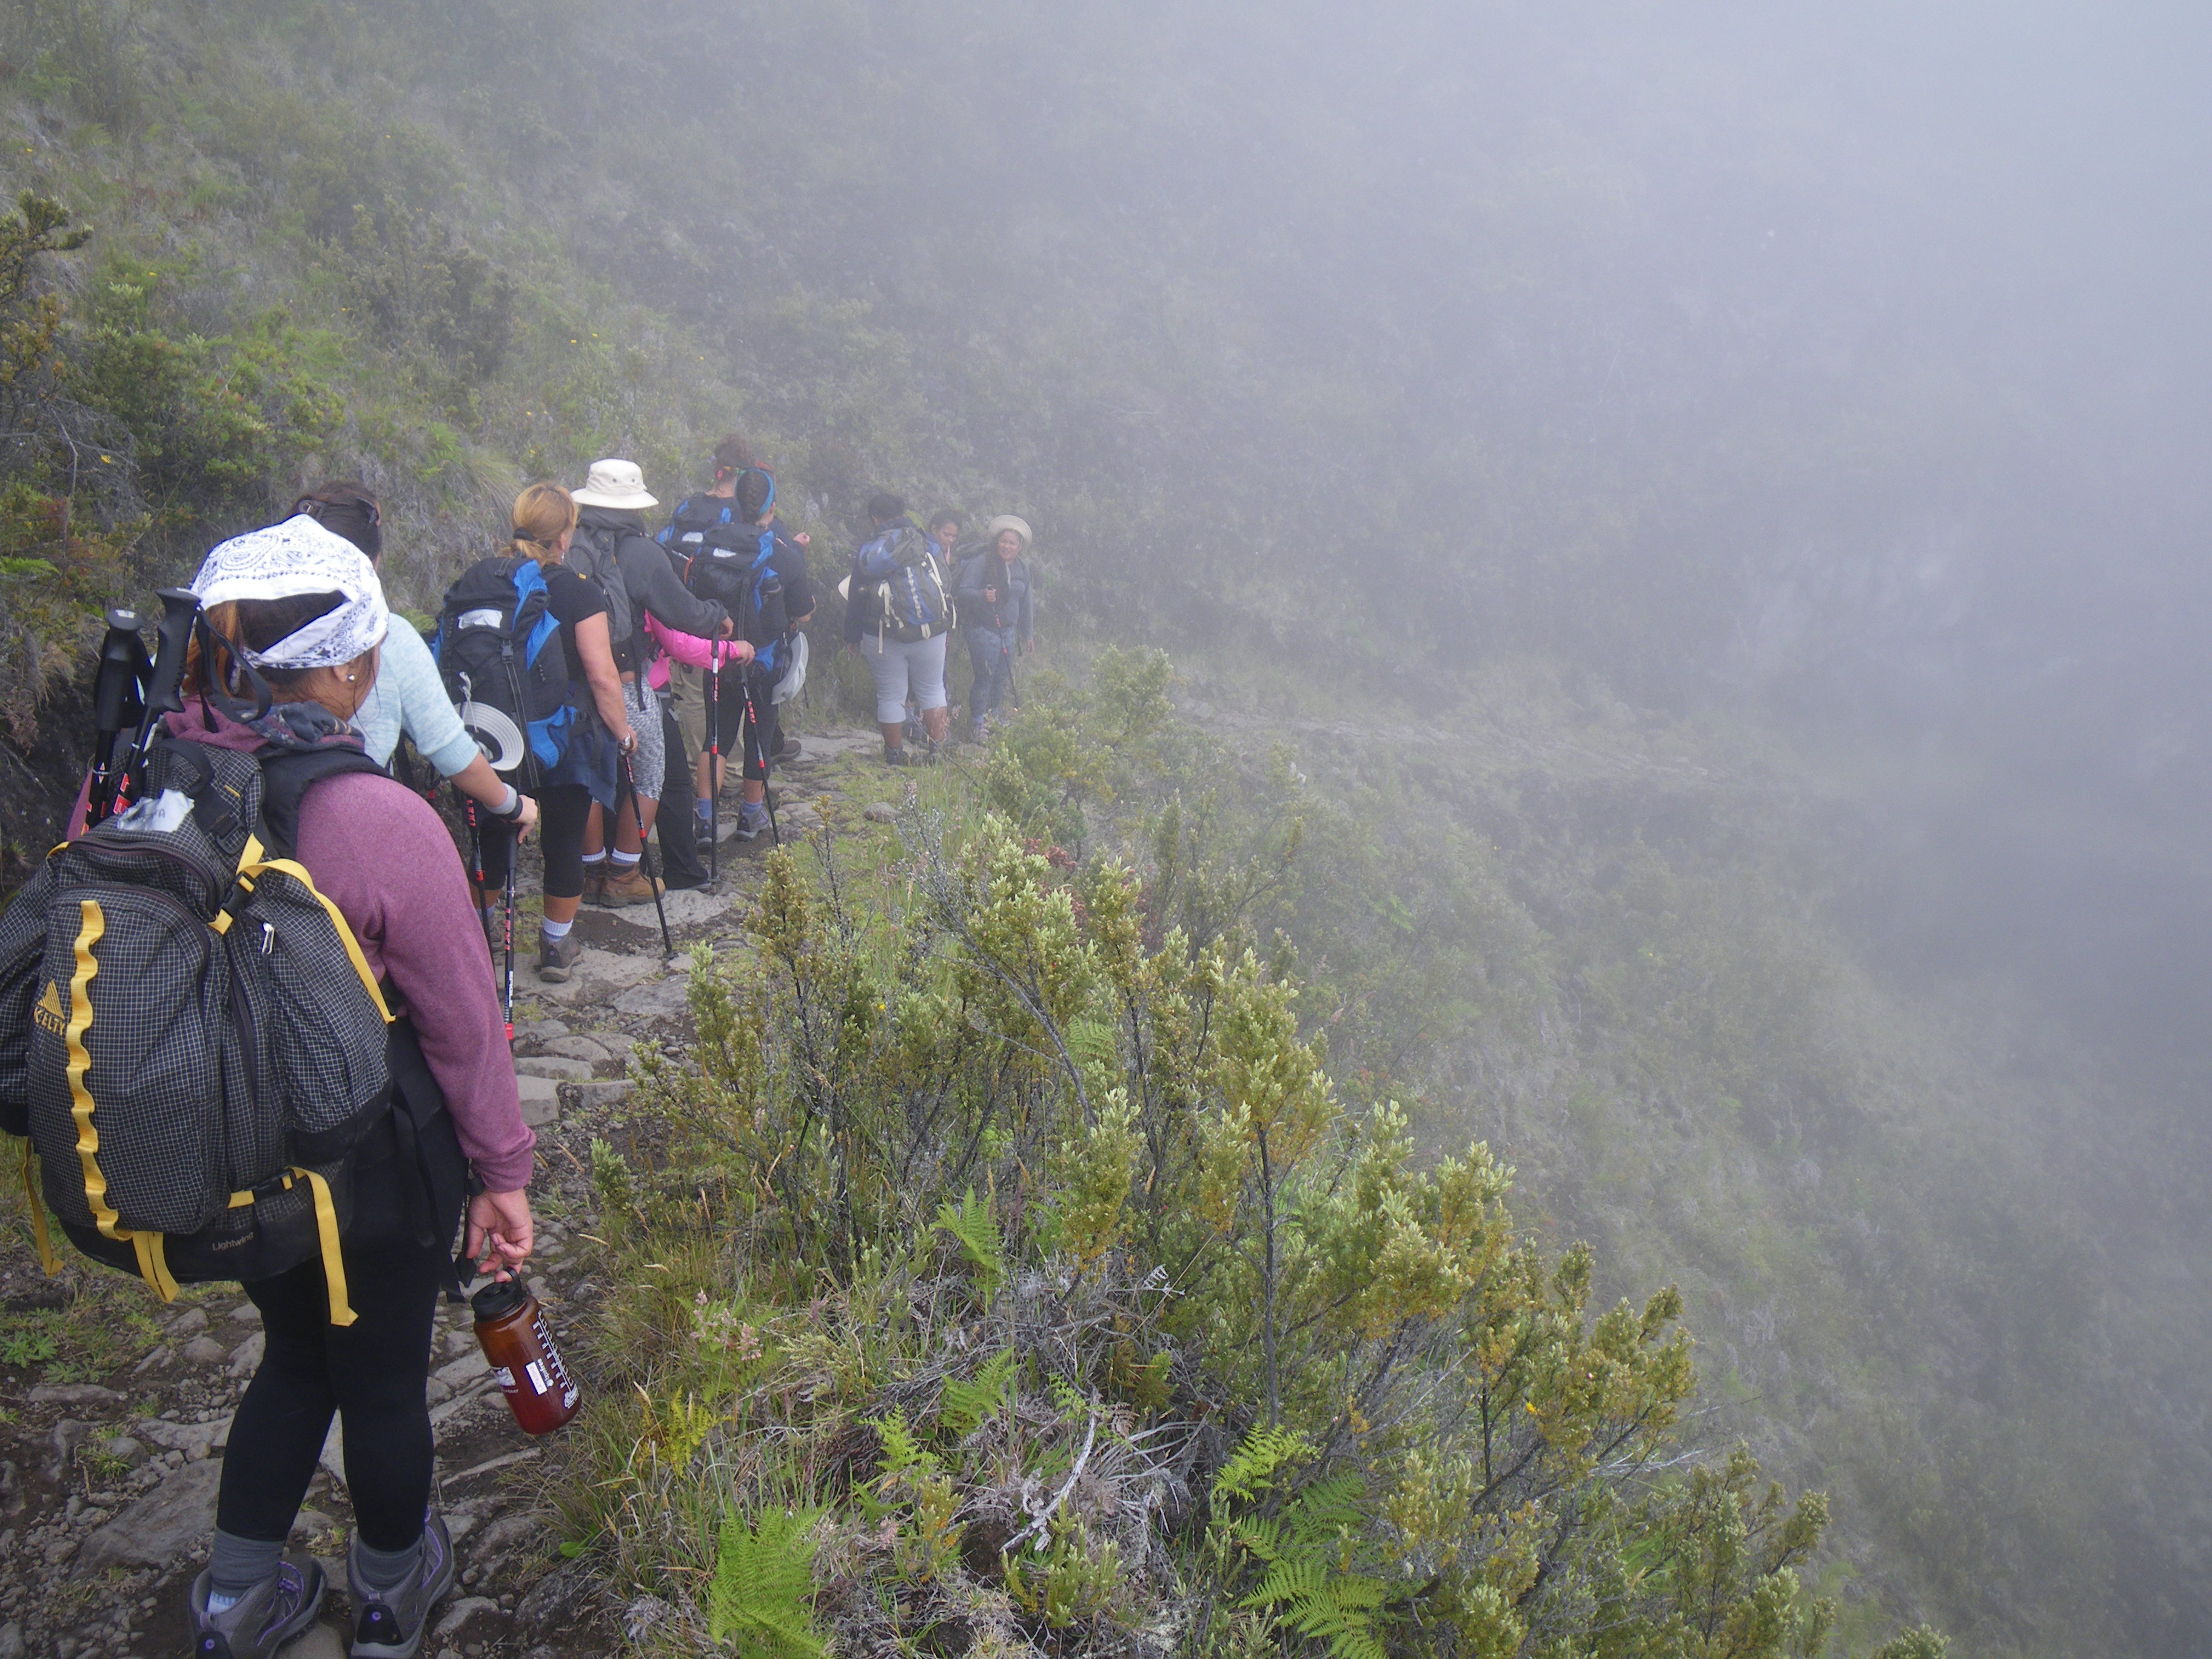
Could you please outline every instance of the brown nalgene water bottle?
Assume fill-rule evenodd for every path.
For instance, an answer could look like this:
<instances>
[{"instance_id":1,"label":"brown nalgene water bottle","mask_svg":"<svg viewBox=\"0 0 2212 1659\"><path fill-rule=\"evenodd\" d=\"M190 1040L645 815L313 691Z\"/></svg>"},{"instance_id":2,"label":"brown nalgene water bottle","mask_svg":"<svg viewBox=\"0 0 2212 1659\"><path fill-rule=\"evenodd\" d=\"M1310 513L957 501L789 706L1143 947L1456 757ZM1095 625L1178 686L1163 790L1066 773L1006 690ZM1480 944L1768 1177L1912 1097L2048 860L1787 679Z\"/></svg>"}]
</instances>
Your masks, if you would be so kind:
<instances>
[{"instance_id":1,"label":"brown nalgene water bottle","mask_svg":"<svg viewBox=\"0 0 2212 1659\"><path fill-rule=\"evenodd\" d=\"M521 1428L533 1435L543 1435L563 1426L576 1412L580 1392L569 1377L537 1302L520 1279L491 1284L471 1297L476 1334L497 1382Z\"/></svg>"}]
</instances>

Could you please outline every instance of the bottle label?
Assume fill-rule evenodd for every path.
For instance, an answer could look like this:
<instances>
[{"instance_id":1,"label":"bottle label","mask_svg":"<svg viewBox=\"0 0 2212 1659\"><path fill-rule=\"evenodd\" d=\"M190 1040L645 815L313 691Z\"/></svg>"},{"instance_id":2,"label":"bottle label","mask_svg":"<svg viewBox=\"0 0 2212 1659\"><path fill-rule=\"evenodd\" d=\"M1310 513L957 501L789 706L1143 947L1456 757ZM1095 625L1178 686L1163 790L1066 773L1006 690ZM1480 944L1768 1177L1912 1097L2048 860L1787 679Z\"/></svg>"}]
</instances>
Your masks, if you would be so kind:
<instances>
[{"instance_id":1,"label":"bottle label","mask_svg":"<svg viewBox=\"0 0 2212 1659\"><path fill-rule=\"evenodd\" d=\"M541 1393L559 1393L564 1410L573 1407L580 1392L567 1372L557 1346L551 1337L540 1310L533 1318L533 1331L543 1355L544 1364L542 1369L533 1363L532 1370Z\"/></svg>"},{"instance_id":2,"label":"bottle label","mask_svg":"<svg viewBox=\"0 0 2212 1659\"><path fill-rule=\"evenodd\" d=\"M513 1371L507 1366L495 1367L493 1372L494 1380L503 1393L511 1395L517 1391L517 1384Z\"/></svg>"},{"instance_id":3,"label":"bottle label","mask_svg":"<svg viewBox=\"0 0 2212 1659\"><path fill-rule=\"evenodd\" d=\"M545 1370L537 1360L532 1360L526 1363L526 1370L534 1393L542 1395L552 1391Z\"/></svg>"}]
</instances>

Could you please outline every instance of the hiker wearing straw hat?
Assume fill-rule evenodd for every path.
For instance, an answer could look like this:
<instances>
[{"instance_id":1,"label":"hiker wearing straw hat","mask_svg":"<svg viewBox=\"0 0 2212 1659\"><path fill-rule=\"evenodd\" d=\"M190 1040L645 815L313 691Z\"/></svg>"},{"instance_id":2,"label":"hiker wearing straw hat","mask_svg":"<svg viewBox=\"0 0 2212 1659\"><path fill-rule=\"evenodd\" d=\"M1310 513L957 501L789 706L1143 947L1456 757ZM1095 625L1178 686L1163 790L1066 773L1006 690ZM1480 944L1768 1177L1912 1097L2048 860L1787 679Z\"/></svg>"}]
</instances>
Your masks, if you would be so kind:
<instances>
[{"instance_id":1,"label":"hiker wearing straw hat","mask_svg":"<svg viewBox=\"0 0 2212 1659\"><path fill-rule=\"evenodd\" d=\"M731 621L723 605L686 591L660 547L645 532L643 510L658 505L635 462L607 457L592 464L584 488L572 492L580 512L569 562L597 581L607 598L617 664L638 747L629 762L635 781L636 811L617 819L610 837L603 814L596 812L584 847L587 895L601 904L616 907L657 901L664 884L640 870L644 836L650 835L664 787L665 739L659 708L645 678L658 649L644 629L647 614L680 631L711 639L730 637Z\"/></svg>"}]
</instances>

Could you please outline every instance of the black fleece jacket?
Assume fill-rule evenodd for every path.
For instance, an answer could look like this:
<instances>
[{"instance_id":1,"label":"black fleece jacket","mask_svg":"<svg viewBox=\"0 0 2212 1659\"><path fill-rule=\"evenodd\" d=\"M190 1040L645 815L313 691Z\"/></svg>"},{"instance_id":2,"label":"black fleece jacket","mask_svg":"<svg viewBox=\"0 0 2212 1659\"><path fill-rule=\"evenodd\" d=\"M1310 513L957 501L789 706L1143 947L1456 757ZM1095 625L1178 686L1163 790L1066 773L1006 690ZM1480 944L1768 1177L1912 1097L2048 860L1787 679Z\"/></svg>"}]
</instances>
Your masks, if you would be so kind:
<instances>
[{"instance_id":1,"label":"black fleece jacket","mask_svg":"<svg viewBox=\"0 0 2212 1659\"><path fill-rule=\"evenodd\" d=\"M722 605L695 595L682 584L665 550L644 532L642 516L639 512L586 506L580 509L580 525L616 533L616 558L630 599L636 629L630 641L615 642L618 667L637 671L651 661L654 646L643 629L643 618L648 611L672 629L709 639L716 637L729 617Z\"/></svg>"}]
</instances>

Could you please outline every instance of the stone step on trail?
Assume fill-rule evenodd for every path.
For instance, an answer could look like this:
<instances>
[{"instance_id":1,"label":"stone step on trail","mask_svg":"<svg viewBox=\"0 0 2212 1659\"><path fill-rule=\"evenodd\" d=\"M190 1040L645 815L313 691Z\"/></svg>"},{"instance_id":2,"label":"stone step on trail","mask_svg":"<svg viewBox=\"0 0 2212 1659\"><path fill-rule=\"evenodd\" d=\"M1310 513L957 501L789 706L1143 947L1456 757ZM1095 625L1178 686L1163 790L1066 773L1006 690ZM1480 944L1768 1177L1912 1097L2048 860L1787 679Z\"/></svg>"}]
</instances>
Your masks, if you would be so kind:
<instances>
[{"instance_id":1,"label":"stone step on trail","mask_svg":"<svg viewBox=\"0 0 2212 1659\"><path fill-rule=\"evenodd\" d=\"M526 1056L516 1059L515 1068L518 1077L551 1079L556 1081L590 1079L594 1073L594 1067L589 1063L582 1060L556 1056Z\"/></svg>"},{"instance_id":2,"label":"stone step on trail","mask_svg":"<svg viewBox=\"0 0 2212 1659\"><path fill-rule=\"evenodd\" d=\"M657 952L629 954L584 946L568 981L561 983L538 982L533 969L526 982L519 967L517 993L519 999L526 994L542 1003L566 1006L605 1003L623 990L669 971ZM650 904L642 907L646 926L655 927ZM686 895L667 895L672 900Z\"/></svg>"},{"instance_id":3,"label":"stone step on trail","mask_svg":"<svg viewBox=\"0 0 2212 1659\"><path fill-rule=\"evenodd\" d=\"M558 1122L560 1111L559 1083L553 1078L517 1074L516 1082L524 1121L534 1129Z\"/></svg>"}]
</instances>

